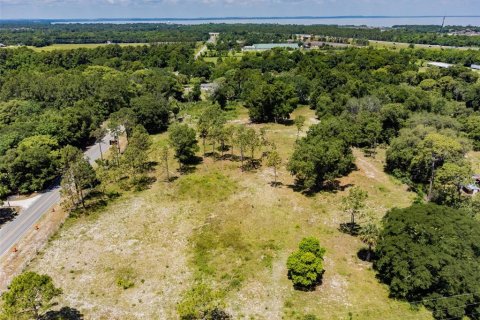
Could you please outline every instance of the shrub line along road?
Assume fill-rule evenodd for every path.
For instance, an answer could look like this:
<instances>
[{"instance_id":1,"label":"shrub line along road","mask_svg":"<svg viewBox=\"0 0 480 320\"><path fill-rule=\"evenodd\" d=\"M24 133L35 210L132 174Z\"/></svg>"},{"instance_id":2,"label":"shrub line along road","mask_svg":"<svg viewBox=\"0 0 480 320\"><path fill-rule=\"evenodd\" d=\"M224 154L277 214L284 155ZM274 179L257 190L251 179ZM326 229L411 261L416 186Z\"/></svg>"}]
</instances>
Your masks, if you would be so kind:
<instances>
[{"instance_id":1,"label":"shrub line along road","mask_svg":"<svg viewBox=\"0 0 480 320\"><path fill-rule=\"evenodd\" d=\"M52 187L44 191L32 205L25 209L22 209L20 213L17 217L0 228L0 257L1 257L10 250L18 241L22 239L25 234L34 227L36 222L52 207L60 202L60 189L59 180L58 178ZM108 133L100 144L96 144L88 148L84 153L92 165L98 158L99 160L101 154L100 149L104 152L110 148L109 141L114 138Z\"/></svg>"}]
</instances>

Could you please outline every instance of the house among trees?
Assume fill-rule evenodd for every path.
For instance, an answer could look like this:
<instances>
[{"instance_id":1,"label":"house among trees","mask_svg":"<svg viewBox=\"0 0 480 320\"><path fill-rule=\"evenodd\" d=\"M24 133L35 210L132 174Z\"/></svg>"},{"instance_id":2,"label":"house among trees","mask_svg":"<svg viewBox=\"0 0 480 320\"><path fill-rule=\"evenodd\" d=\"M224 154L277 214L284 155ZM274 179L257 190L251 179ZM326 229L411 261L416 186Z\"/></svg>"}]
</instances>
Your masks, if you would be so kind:
<instances>
[{"instance_id":1,"label":"house among trees","mask_svg":"<svg viewBox=\"0 0 480 320\"><path fill-rule=\"evenodd\" d=\"M443 68L447 69L453 66L453 64L446 63L440 62L427 62L427 66L433 66L441 68Z\"/></svg>"},{"instance_id":2,"label":"house among trees","mask_svg":"<svg viewBox=\"0 0 480 320\"><path fill-rule=\"evenodd\" d=\"M466 194L474 196L480 193L480 174L479 174L472 176L474 183L467 185L463 187L463 190Z\"/></svg>"},{"instance_id":3,"label":"house among trees","mask_svg":"<svg viewBox=\"0 0 480 320\"><path fill-rule=\"evenodd\" d=\"M350 45L351 44L343 43L330 42L320 41L312 41L304 44L304 47L307 48L313 49L317 49L321 48L325 46L340 47L349 47Z\"/></svg>"},{"instance_id":4,"label":"house among trees","mask_svg":"<svg viewBox=\"0 0 480 320\"><path fill-rule=\"evenodd\" d=\"M295 36L297 40L305 42L305 41L309 41L314 37L310 34L296 34Z\"/></svg>"},{"instance_id":5,"label":"house among trees","mask_svg":"<svg viewBox=\"0 0 480 320\"><path fill-rule=\"evenodd\" d=\"M208 93L214 92L218 87L219 86L218 83L215 83L211 82L213 83L202 83L200 86L201 90L204 91Z\"/></svg>"},{"instance_id":6,"label":"house among trees","mask_svg":"<svg viewBox=\"0 0 480 320\"><path fill-rule=\"evenodd\" d=\"M298 44L294 43L268 43L264 44L254 44L251 46L244 46L241 51L263 51L270 50L276 48L297 49L301 48Z\"/></svg>"}]
</instances>

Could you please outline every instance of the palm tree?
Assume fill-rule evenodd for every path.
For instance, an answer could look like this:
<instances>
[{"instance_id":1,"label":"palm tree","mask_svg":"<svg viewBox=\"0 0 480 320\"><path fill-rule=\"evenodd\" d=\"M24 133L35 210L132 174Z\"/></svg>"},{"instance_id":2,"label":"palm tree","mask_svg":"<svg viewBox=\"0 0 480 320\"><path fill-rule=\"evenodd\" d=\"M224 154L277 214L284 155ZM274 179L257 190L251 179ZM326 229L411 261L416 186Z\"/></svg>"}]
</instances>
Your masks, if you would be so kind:
<instances>
[{"instance_id":1,"label":"palm tree","mask_svg":"<svg viewBox=\"0 0 480 320\"><path fill-rule=\"evenodd\" d=\"M371 259L371 255L373 251L372 249L377 245L378 238L379 234L379 229L376 224L370 223L361 228L359 235L360 240L365 244L368 245L368 251L366 259L368 261L372 260Z\"/></svg>"}]
</instances>

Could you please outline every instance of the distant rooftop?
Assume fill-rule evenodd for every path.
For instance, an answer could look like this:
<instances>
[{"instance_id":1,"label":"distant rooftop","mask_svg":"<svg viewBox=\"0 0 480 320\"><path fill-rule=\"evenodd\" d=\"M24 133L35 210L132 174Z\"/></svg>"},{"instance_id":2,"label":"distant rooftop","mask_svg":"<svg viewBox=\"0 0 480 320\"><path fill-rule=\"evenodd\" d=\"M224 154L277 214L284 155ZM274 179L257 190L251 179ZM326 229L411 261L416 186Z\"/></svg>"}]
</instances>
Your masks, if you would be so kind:
<instances>
[{"instance_id":1,"label":"distant rooftop","mask_svg":"<svg viewBox=\"0 0 480 320\"><path fill-rule=\"evenodd\" d=\"M427 65L432 66L434 66L442 68L449 68L453 66L453 64L446 63L440 62L428 62Z\"/></svg>"},{"instance_id":2,"label":"distant rooftop","mask_svg":"<svg viewBox=\"0 0 480 320\"><path fill-rule=\"evenodd\" d=\"M251 46L246 46L242 49L247 50L269 50L275 48L287 48L298 49L299 45L295 43L266 43L262 44L254 44Z\"/></svg>"}]
</instances>

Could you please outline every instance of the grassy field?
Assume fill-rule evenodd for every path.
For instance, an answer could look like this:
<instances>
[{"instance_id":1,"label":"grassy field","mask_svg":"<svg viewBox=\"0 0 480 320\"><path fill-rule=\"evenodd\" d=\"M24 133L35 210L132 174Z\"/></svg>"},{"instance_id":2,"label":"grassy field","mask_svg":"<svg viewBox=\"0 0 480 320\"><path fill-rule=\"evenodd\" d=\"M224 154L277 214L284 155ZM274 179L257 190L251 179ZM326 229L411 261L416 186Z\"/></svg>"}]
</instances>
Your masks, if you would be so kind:
<instances>
[{"instance_id":1,"label":"grassy field","mask_svg":"<svg viewBox=\"0 0 480 320\"><path fill-rule=\"evenodd\" d=\"M229 52L228 55L228 57L222 57L223 59L234 58L237 60L241 60L244 55L244 53L242 52ZM204 57L203 59L207 62L211 62L215 64L218 62L219 57L213 56L215 57Z\"/></svg>"},{"instance_id":2,"label":"grassy field","mask_svg":"<svg viewBox=\"0 0 480 320\"><path fill-rule=\"evenodd\" d=\"M378 220L393 206L409 206L415 196L406 187L383 172L384 151L380 150L375 158L368 158L355 149L358 169L340 180L341 189L337 192L322 192L309 197L292 189L293 179L283 166L279 175L280 187L272 188L273 171L265 167L242 173L239 162L206 158L189 174L180 176L172 183L165 182L165 174L159 166L155 173L157 180L150 189L140 192L125 192L105 208L77 218L71 218L32 263L28 269L52 275L56 285L65 290L59 304L79 309L87 319L177 319L177 304L182 303L186 294L202 286L210 288L216 298L235 319L304 319L306 315L314 315L319 319L432 319L426 310L414 310L406 303L389 299L387 287L376 280L371 264L358 259L357 254L364 246L358 239L338 231L339 224L348 220L338 207L349 186L358 185L369 192L368 212ZM295 291L287 277L286 259L304 236L316 236L326 250L324 282L313 292ZM292 152L296 137L296 126L269 124L264 126L270 140L276 143L285 163ZM166 134L155 135L150 157L159 162L160 147L166 143ZM309 126L317 122L312 111L303 106L294 113L306 115ZM245 109L238 106L233 123L248 123ZM172 160L169 168L177 168L176 163Z\"/></svg>"},{"instance_id":3,"label":"grassy field","mask_svg":"<svg viewBox=\"0 0 480 320\"><path fill-rule=\"evenodd\" d=\"M411 45L409 43L405 43L393 42L383 41L369 40L369 45L375 48L397 49L398 50L407 48ZM436 50L448 49L465 50L477 50L480 48L474 47L453 47L436 45L420 44L415 44L414 47L416 48Z\"/></svg>"}]
</instances>

